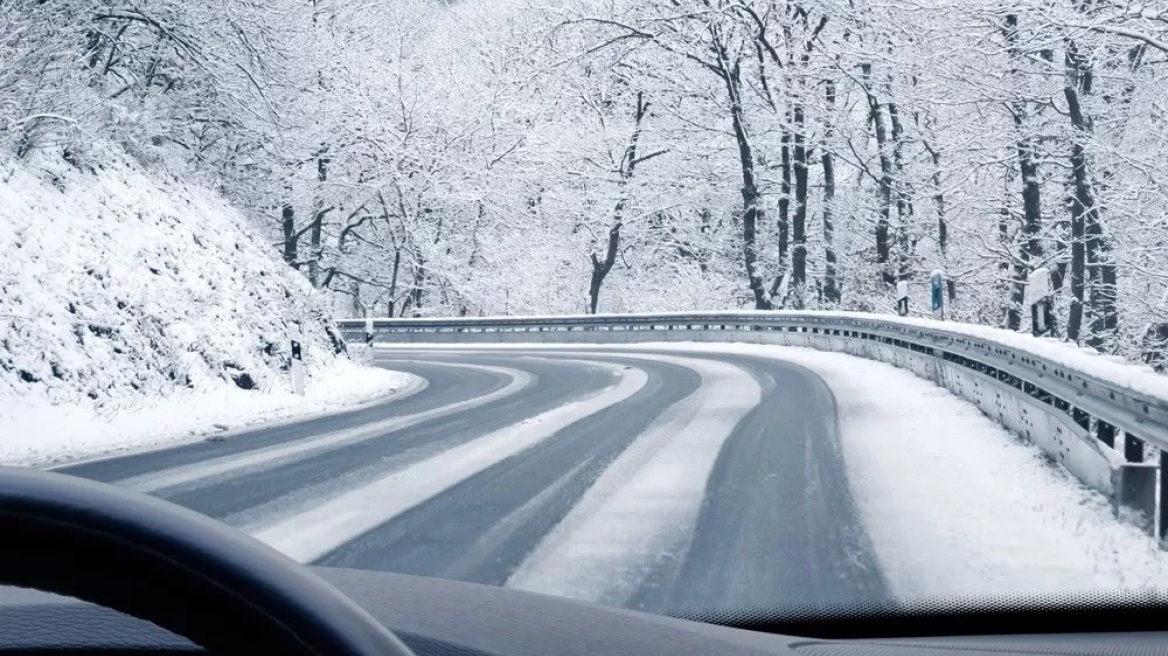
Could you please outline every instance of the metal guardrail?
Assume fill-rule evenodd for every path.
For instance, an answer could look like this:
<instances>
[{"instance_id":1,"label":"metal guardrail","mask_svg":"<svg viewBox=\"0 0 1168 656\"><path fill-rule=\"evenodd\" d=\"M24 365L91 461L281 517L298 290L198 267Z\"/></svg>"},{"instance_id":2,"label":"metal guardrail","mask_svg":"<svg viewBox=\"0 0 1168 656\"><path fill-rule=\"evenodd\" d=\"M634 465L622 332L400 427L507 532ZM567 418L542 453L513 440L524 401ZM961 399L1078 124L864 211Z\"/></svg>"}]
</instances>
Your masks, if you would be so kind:
<instances>
[{"instance_id":1,"label":"metal guardrail","mask_svg":"<svg viewBox=\"0 0 1168 656\"><path fill-rule=\"evenodd\" d=\"M931 379L979 405L990 416L1036 443L1084 482L1112 496L1115 508L1128 507L1141 515L1134 520L1168 545L1168 502L1168 476L1159 477L1157 470L1168 471L1168 399L1154 397L1037 355L940 327L923 327L886 319L810 312L773 314L697 313L587 316L431 319L373 319L374 340L385 343L582 342L680 341L690 339L791 344L851 353L886 361ZM365 341L367 324L365 320L338 321L347 341ZM1146 462L1147 444L1159 451L1158 463ZM1050 423L1035 424L1035 414L1048 416Z\"/></svg>"}]
</instances>

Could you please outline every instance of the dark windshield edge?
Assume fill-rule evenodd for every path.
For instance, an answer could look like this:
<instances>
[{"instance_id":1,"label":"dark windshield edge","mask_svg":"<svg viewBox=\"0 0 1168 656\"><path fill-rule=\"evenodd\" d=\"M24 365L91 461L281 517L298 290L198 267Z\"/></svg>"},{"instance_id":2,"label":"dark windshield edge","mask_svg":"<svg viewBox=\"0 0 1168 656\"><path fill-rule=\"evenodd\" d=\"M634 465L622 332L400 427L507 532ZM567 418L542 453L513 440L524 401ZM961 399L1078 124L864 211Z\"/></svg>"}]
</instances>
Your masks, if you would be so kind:
<instances>
[{"instance_id":1,"label":"dark windshield edge","mask_svg":"<svg viewBox=\"0 0 1168 656\"><path fill-rule=\"evenodd\" d=\"M670 616L721 626L771 634L833 640L945 637L975 635L1016 635L1066 633L1139 632L1168 630L1168 603L1115 603L1093 604L1088 600L1077 600L1074 605L1061 595L1047 601L1039 597L1024 605L1003 604L997 607L987 606L976 609L960 609L940 604L932 608L898 612L859 608L819 611L806 610L790 614L765 611L754 613L700 613L670 612Z\"/></svg>"}]
</instances>

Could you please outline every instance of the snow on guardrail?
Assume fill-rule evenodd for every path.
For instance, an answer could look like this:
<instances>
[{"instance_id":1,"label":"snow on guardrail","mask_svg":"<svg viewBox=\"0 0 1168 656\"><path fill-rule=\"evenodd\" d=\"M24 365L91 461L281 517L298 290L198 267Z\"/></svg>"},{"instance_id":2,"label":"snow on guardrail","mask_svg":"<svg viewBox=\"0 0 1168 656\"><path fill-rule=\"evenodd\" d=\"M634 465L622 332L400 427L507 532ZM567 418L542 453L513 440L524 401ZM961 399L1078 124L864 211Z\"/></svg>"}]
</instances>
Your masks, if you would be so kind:
<instances>
[{"instance_id":1,"label":"snow on guardrail","mask_svg":"<svg viewBox=\"0 0 1168 656\"><path fill-rule=\"evenodd\" d=\"M793 319L815 317L873 321L962 336L995 344L1011 350L1031 354L1097 379L1168 402L1168 376L1158 374L1149 366L1137 364L1056 338L1036 337L1022 333L983 325L872 313L813 311L756 311L742 310L703 312L553 315L431 318L374 318L374 326L381 327L388 325L426 327L463 325L467 326L496 325L511 323L522 325L586 323L610 323L714 317L729 319L746 317L770 320ZM341 327L351 330L365 327L367 320L340 320Z\"/></svg>"}]
</instances>

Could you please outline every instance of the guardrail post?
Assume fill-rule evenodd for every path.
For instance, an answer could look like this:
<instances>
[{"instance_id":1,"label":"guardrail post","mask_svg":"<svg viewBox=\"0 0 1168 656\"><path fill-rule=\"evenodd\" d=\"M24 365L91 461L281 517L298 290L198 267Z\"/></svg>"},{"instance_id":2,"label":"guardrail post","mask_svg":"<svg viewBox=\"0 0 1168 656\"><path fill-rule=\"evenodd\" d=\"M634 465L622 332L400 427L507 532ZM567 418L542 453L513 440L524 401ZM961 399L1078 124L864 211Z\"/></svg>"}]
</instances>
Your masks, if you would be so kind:
<instances>
[{"instance_id":1,"label":"guardrail post","mask_svg":"<svg viewBox=\"0 0 1168 656\"><path fill-rule=\"evenodd\" d=\"M1165 474L1168 469L1168 451L1160 449L1159 452L1159 474L1158 541L1161 549L1168 548L1166 541L1168 537L1168 478Z\"/></svg>"},{"instance_id":2,"label":"guardrail post","mask_svg":"<svg viewBox=\"0 0 1168 656\"><path fill-rule=\"evenodd\" d=\"M1074 421L1084 429L1090 429L1090 415L1086 412L1077 407L1072 407L1072 416ZM1000 372L1004 374L1006 372Z\"/></svg>"},{"instance_id":3,"label":"guardrail post","mask_svg":"<svg viewBox=\"0 0 1168 656\"><path fill-rule=\"evenodd\" d=\"M1125 432L1125 437L1124 450L1125 460L1130 463L1140 463L1144 461L1144 454L1143 441L1137 437Z\"/></svg>"},{"instance_id":4,"label":"guardrail post","mask_svg":"<svg viewBox=\"0 0 1168 656\"><path fill-rule=\"evenodd\" d=\"M1116 428L1111 424L1102 420L1097 420L1096 437L1107 446L1111 448L1115 447Z\"/></svg>"},{"instance_id":5,"label":"guardrail post","mask_svg":"<svg viewBox=\"0 0 1168 656\"><path fill-rule=\"evenodd\" d=\"M1113 484L1114 488L1113 511L1118 518L1132 522L1148 535L1155 535L1157 511L1157 476L1159 467L1152 463L1128 463L1119 467L1113 471Z\"/></svg>"}]
</instances>

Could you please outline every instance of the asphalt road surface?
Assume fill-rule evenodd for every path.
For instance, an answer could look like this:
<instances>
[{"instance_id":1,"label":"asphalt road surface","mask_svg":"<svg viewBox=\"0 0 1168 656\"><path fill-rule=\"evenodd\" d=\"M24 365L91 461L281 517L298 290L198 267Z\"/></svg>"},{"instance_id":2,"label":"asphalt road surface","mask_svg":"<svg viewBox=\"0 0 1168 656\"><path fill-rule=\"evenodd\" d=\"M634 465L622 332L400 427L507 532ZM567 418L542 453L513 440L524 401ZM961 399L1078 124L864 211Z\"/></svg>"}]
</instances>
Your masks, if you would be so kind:
<instances>
[{"instance_id":1,"label":"asphalt road surface","mask_svg":"<svg viewBox=\"0 0 1168 656\"><path fill-rule=\"evenodd\" d=\"M387 400L342 413L274 426L159 451L76 465L61 471L148 492L239 527L303 562L432 576L526 589L655 612L792 607L883 599L888 594L848 488L839 445L834 397L821 379L802 367L776 360L744 356L597 348L543 349L534 346L511 349L383 349L378 364L416 375L419 383Z\"/></svg>"}]
</instances>

